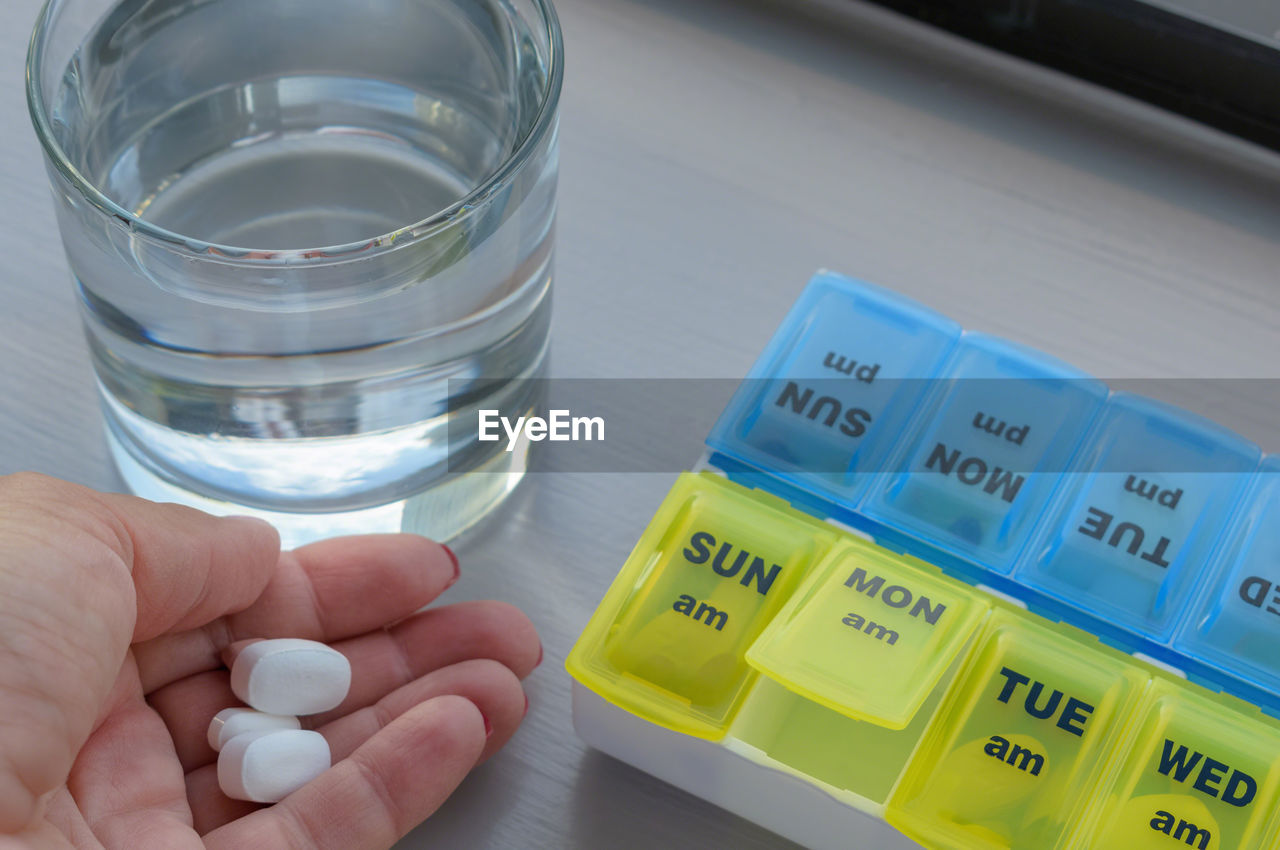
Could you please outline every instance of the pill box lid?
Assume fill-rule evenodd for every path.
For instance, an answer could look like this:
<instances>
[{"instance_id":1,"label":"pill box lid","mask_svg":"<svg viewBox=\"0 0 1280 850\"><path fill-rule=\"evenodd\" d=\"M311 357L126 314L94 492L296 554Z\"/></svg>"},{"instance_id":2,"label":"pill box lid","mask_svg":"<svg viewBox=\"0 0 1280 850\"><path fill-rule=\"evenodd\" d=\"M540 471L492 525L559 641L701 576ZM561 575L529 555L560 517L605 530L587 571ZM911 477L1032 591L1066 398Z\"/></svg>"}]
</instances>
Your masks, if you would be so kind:
<instances>
[{"instance_id":1,"label":"pill box lid","mask_svg":"<svg viewBox=\"0 0 1280 850\"><path fill-rule=\"evenodd\" d=\"M1252 471L1261 458L1261 451L1254 443L1214 421L1184 409L1150 398L1125 391L1116 391L1112 396L1100 422L1101 430L1094 438L1113 456L1103 461L1105 471L1133 471L1131 460L1151 462L1153 450L1164 455L1168 450L1159 448L1160 444L1177 446L1181 455L1178 462L1186 472L1233 473Z\"/></svg>"},{"instance_id":2,"label":"pill box lid","mask_svg":"<svg viewBox=\"0 0 1280 850\"><path fill-rule=\"evenodd\" d=\"M741 678L713 700L696 700L670 685L670 677L639 675L634 667L619 663L619 658L658 658L678 669L667 672L683 680L695 671L700 647L653 621L629 632L623 623L642 621L642 611L662 610L669 623L671 604L664 598L658 607L654 591L686 542L673 532L690 526L693 518L707 512L734 514L736 523L750 527L756 540L773 542L791 552L791 560L767 595L759 597L761 607L771 618L801 578L837 539L836 529L790 507L777 496L739 486L713 473L682 473L661 505L566 658L566 669L574 679L610 702L650 722L676 732L710 740L723 739L757 675L741 657L760 629L740 633L735 628L705 632L708 639L716 635L735 642L716 654L715 660L743 668ZM692 621L680 614L680 624Z\"/></svg>"},{"instance_id":3,"label":"pill box lid","mask_svg":"<svg viewBox=\"0 0 1280 850\"><path fill-rule=\"evenodd\" d=\"M905 729L970 640L992 605L988 596L943 575L934 567L857 539L849 539L829 552L747 652L747 662L768 677L796 693L850 717L892 729Z\"/></svg>"},{"instance_id":4,"label":"pill box lid","mask_svg":"<svg viewBox=\"0 0 1280 850\"><path fill-rule=\"evenodd\" d=\"M932 549L1007 575L1033 532L1037 521L1108 397L1108 386L1071 365L1025 346L983 333L965 333L906 433L859 512L908 536L900 545L915 553ZM1000 502L997 489L937 483L933 465L939 450L994 466L989 483L1001 481L1016 488ZM1008 426L1025 426L1017 447L998 441L1008 419ZM988 418L985 426L978 424L975 414ZM981 439L998 444L980 447ZM999 431L990 429L999 420Z\"/></svg>"},{"instance_id":5,"label":"pill box lid","mask_svg":"<svg viewBox=\"0 0 1280 850\"><path fill-rule=\"evenodd\" d=\"M1152 682L1148 671L1124 654L1071 627L1046 621L1024 611L1001 607L989 616L951 690L886 805L886 820L923 845L940 850L1015 848L1059 850L1086 846L1069 841L1081 814L1092 805L1094 789L1126 742L1132 716ZM986 747L1012 745L1037 755L1044 773L1024 771ZM984 840L966 844L953 843L955 835L982 835Z\"/></svg>"},{"instance_id":6,"label":"pill box lid","mask_svg":"<svg viewBox=\"0 0 1280 850\"><path fill-rule=\"evenodd\" d=\"M754 445L748 435L768 405L766 394L777 380L800 378L831 381L833 373L817 361L800 363L795 360L816 338L836 344L855 340L860 351L895 355L895 362L886 362L877 379L893 381L893 401L886 405L886 417L897 423L904 422L962 332L959 324L926 306L881 287L822 269L813 276L712 428L706 442L709 448L734 460L767 471L786 482L835 495L828 484L841 470L815 470ZM886 434L851 444L847 459L848 472L871 472L898 435ZM852 488L837 488L841 502L854 501L871 476L862 474Z\"/></svg>"},{"instance_id":7,"label":"pill box lid","mask_svg":"<svg viewBox=\"0 0 1280 850\"><path fill-rule=\"evenodd\" d=\"M1233 685L1240 683L1263 690L1274 708L1280 701L1280 571L1273 567L1280 552L1280 455L1272 454L1265 456L1243 500L1243 506L1225 535L1212 568L1208 571L1179 628L1174 643L1176 648L1197 660L1208 663Z\"/></svg>"},{"instance_id":8,"label":"pill box lid","mask_svg":"<svg viewBox=\"0 0 1280 850\"><path fill-rule=\"evenodd\" d=\"M1054 520L1043 523L1037 540L1027 548L1014 576L1020 581L1116 626L1164 643L1170 640L1195 584L1202 581L1227 524L1260 461L1261 452L1255 444L1204 417L1143 396L1117 391L1108 401L1084 450L1079 454L1046 515ZM1169 523L1178 523L1180 541L1161 568L1126 575L1109 568L1105 554L1095 559L1068 548L1066 539L1076 526L1065 517L1092 507L1085 498L1104 487L1117 490L1125 479L1159 472L1183 482L1191 499L1184 498L1177 511L1190 518L1182 521L1171 511L1166 511ZM1055 572L1063 562L1078 572L1067 579ZM1080 575L1097 576L1097 589L1080 581ZM1146 529L1153 538L1158 535L1154 527Z\"/></svg>"},{"instance_id":9,"label":"pill box lid","mask_svg":"<svg viewBox=\"0 0 1280 850\"><path fill-rule=\"evenodd\" d=\"M1151 811L1144 808L1144 817L1136 817L1127 803L1157 786L1166 792L1170 812L1196 800L1196 809L1210 815L1216 827L1212 831L1223 847L1275 847L1261 839L1274 825L1273 817L1280 794L1280 721L1264 716L1255 707L1170 677L1156 676L1137 711L1127 746L1118 754L1111 793L1100 795L1097 805L1085 816L1081 836L1118 834L1126 825L1135 825L1144 834ZM1226 792L1238 770L1256 784L1249 803L1228 800Z\"/></svg>"},{"instance_id":10,"label":"pill box lid","mask_svg":"<svg viewBox=\"0 0 1280 850\"><path fill-rule=\"evenodd\" d=\"M1090 395L1106 396L1106 384L1070 363L1022 343L979 331L965 331L953 355L952 364L963 365L962 376L966 379L1011 379L1040 381L1061 380L1078 380ZM950 365L947 370L948 377L956 372Z\"/></svg>"}]
</instances>

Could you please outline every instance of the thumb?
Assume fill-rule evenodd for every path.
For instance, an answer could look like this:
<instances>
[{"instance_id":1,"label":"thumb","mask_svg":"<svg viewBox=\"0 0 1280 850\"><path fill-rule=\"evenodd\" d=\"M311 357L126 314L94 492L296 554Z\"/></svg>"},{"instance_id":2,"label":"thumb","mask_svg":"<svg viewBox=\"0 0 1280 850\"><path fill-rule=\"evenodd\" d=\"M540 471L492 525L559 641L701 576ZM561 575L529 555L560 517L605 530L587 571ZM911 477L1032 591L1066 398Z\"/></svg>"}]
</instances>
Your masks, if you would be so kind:
<instances>
[{"instance_id":1,"label":"thumb","mask_svg":"<svg viewBox=\"0 0 1280 850\"><path fill-rule=\"evenodd\" d=\"M41 799L65 782L77 755L98 720L136 632L145 638L175 627L194 627L249 604L262 592L278 559L278 537L265 523L237 518L219 519L194 510L101 493L43 476L24 473L0 478L0 834L18 832L41 815Z\"/></svg>"}]
</instances>

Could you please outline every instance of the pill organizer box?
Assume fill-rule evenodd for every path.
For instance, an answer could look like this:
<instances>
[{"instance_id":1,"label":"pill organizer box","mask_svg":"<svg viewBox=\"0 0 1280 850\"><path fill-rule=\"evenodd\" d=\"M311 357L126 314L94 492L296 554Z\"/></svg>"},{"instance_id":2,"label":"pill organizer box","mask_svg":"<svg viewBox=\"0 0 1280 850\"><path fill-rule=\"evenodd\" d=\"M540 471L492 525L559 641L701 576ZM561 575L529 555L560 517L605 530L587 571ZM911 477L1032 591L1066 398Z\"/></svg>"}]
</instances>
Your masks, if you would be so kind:
<instances>
[{"instance_id":1,"label":"pill organizer box","mask_svg":"<svg viewBox=\"0 0 1280 850\"><path fill-rule=\"evenodd\" d=\"M1108 387L1043 353L976 332L884 289L821 271L809 284L710 434L700 471L680 475L568 657L575 726L587 743L809 847L846 847L856 819L878 817L928 848L966 849L1276 850L1280 843L1280 463L1246 440L1196 415Z\"/></svg>"}]
</instances>

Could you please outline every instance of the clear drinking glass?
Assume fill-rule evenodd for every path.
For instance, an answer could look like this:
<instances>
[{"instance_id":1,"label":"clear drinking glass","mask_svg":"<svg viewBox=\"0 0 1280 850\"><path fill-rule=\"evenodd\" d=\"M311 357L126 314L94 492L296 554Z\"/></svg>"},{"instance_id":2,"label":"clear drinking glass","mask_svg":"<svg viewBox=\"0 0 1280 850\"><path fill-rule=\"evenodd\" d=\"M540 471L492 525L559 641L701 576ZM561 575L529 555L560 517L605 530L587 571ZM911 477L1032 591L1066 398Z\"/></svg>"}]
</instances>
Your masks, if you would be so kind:
<instances>
[{"instance_id":1,"label":"clear drinking glass","mask_svg":"<svg viewBox=\"0 0 1280 850\"><path fill-rule=\"evenodd\" d=\"M108 444L127 485L140 495L220 512L255 513L277 523L290 543L343 531L411 529L446 539L469 526L505 497L524 471L525 451L475 439L475 410L490 407L513 417L532 411L548 344L557 164L557 117L563 65L560 29L549 0L49 0L37 22L26 67L29 107L44 153L104 408Z\"/></svg>"}]
</instances>

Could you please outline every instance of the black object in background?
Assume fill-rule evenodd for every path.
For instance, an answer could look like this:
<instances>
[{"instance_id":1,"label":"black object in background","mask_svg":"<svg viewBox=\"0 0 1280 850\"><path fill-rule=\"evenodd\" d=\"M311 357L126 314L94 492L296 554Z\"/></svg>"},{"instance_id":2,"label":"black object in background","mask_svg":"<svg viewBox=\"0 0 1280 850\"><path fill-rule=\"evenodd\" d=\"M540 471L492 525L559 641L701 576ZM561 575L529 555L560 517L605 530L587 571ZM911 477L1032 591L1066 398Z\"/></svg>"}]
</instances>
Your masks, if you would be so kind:
<instances>
[{"instance_id":1,"label":"black object in background","mask_svg":"<svg viewBox=\"0 0 1280 850\"><path fill-rule=\"evenodd\" d=\"M1159 5L1145 0L869 0L969 39L1136 97L1280 152L1280 4L1278 0L1165 0Z\"/></svg>"}]
</instances>

